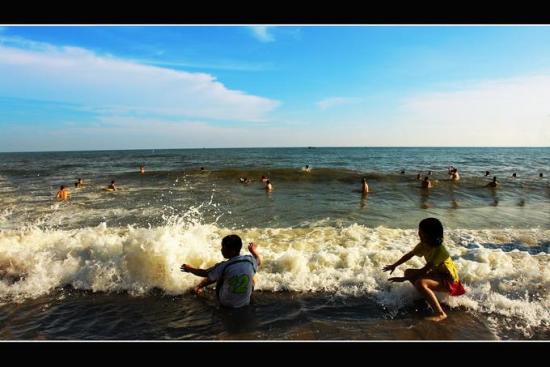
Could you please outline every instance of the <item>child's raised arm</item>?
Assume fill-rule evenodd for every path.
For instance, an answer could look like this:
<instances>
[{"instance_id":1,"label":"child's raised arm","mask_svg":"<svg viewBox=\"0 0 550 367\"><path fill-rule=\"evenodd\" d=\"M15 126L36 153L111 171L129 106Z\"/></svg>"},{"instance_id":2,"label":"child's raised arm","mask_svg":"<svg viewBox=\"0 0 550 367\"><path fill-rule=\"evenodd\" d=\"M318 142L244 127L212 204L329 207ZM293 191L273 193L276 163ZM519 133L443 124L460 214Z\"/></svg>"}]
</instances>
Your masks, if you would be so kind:
<instances>
[{"instance_id":1,"label":"child's raised arm","mask_svg":"<svg viewBox=\"0 0 550 367\"><path fill-rule=\"evenodd\" d=\"M257 248L256 244L251 242L248 247L249 252L250 252L255 259L256 259L258 266L260 266L262 262L262 258L260 254L258 252L257 254L256 248Z\"/></svg>"}]
</instances>

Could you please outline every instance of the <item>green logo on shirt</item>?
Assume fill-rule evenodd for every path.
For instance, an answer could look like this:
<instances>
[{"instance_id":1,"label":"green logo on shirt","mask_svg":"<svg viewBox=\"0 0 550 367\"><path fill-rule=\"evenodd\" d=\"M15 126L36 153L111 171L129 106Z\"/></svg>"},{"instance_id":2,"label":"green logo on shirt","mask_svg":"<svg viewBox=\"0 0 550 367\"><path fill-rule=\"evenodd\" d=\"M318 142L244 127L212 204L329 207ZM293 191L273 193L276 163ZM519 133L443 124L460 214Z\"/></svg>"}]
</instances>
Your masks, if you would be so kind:
<instances>
[{"instance_id":1,"label":"green logo on shirt","mask_svg":"<svg viewBox=\"0 0 550 367\"><path fill-rule=\"evenodd\" d=\"M240 275L230 278L228 284L229 282L231 292L237 294L243 294L247 292L248 288L249 281L249 277L247 275L243 274L244 275Z\"/></svg>"}]
</instances>

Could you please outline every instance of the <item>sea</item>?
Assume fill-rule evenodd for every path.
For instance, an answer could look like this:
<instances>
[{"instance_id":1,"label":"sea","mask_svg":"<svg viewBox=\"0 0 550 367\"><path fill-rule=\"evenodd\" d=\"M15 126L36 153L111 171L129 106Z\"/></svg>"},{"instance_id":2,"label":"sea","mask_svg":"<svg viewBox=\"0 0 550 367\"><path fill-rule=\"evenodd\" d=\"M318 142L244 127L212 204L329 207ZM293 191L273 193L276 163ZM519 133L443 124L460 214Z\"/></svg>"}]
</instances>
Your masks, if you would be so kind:
<instances>
[{"instance_id":1,"label":"sea","mask_svg":"<svg viewBox=\"0 0 550 367\"><path fill-rule=\"evenodd\" d=\"M167 149L93 151L0 153L0 339L7 340L503 340L550 340L550 148L349 148L305 147L301 148ZM382 268L396 261L419 242L418 223L426 217L437 217L444 225L444 241L467 292L457 297L436 293L449 317L438 324L424 319L433 312L410 283L391 283ZM202 279L179 270L183 262L206 269L223 260L220 239L229 234L238 234L243 240L242 254L248 254L247 244L253 241L264 260L258 271L251 306L231 311L218 305L213 285L201 297L190 292ZM396 269L392 276L401 276L406 268L422 268L424 259L416 257ZM70 189L70 200L60 201L54 197L61 184ZM448 170L451 165L458 169L460 181L451 181ZM422 188L418 178L429 175L433 188ZM267 176L274 187L271 193L266 191L260 177ZM361 193L361 179L366 177L371 193ZM495 189L486 186L495 175L499 183ZM118 191L103 190L114 180ZM77 189L73 183L81 177L85 185Z\"/></svg>"}]
</instances>

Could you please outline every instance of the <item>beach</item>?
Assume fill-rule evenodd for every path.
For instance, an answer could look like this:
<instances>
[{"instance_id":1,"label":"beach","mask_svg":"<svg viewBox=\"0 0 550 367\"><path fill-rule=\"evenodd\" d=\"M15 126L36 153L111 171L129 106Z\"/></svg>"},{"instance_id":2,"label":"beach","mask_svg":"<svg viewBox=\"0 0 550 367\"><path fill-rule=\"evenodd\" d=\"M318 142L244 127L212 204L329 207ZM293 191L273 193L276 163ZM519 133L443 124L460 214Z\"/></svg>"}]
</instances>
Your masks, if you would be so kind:
<instances>
[{"instance_id":1,"label":"beach","mask_svg":"<svg viewBox=\"0 0 550 367\"><path fill-rule=\"evenodd\" d=\"M0 153L0 339L107 339L140 340L156 339L334 340L447 340L544 339L550 338L550 223L549 148L251 148L18 153ZM468 293L457 298L438 294L450 318L437 324L424 320L431 310L409 283L390 283L382 269L418 244L417 223L425 217L437 217L444 224L446 245ZM256 276L253 304L241 313L218 308L212 288L201 298L189 293L200 279L178 269L183 262L203 269L223 260L219 250L222 237L236 232L245 242L255 242L265 261ZM433 189L422 189L415 176L432 171ZM72 194L68 201L56 201L55 194L60 185L66 185ZM450 182L447 168L452 165L460 169L461 181ZM275 188L268 194L259 179L266 174ZM366 177L371 193L361 195L361 178ZM485 187L494 175L501 183L495 190ZM117 192L101 191L113 180L117 180ZM424 260L415 258L408 265L421 268ZM82 177L86 186L76 189L72 183ZM240 183L240 177L251 179L249 184ZM394 272L400 277L406 264Z\"/></svg>"}]
</instances>

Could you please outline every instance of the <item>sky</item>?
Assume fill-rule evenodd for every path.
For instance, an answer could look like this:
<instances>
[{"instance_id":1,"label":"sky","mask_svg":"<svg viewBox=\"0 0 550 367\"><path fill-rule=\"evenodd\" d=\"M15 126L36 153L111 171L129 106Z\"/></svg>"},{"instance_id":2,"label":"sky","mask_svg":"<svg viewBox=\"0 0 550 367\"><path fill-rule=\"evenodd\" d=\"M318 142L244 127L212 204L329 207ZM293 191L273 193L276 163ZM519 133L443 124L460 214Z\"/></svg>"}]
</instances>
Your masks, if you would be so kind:
<instances>
[{"instance_id":1,"label":"sky","mask_svg":"<svg viewBox=\"0 0 550 367\"><path fill-rule=\"evenodd\" d=\"M252 26L20 26L0 25L0 151L36 151L236 147L355 146L550 146L550 26Z\"/></svg>"}]
</instances>

